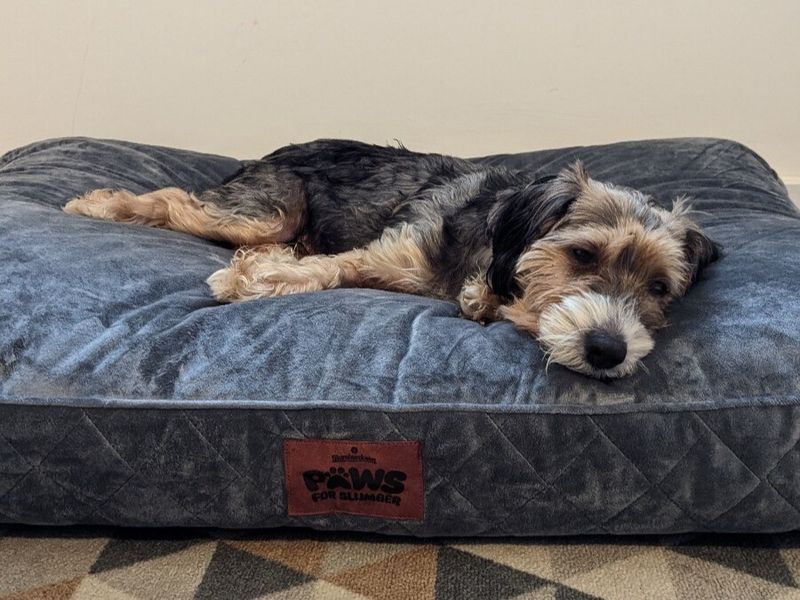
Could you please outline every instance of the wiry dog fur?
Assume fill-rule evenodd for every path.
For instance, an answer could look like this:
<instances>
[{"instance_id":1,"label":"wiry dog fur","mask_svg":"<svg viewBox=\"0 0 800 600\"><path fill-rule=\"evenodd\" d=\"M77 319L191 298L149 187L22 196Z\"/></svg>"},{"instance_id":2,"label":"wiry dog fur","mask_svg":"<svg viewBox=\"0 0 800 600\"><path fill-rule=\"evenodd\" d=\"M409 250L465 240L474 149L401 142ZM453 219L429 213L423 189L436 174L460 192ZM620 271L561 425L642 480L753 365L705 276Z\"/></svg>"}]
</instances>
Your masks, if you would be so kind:
<instances>
[{"instance_id":1,"label":"wiry dog fur","mask_svg":"<svg viewBox=\"0 0 800 600\"><path fill-rule=\"evenodd\" d=\"M171 229L240 246L230 266L211 275L208 283L218 300L231 302L342 287L369 287L458 300L465 317L481 321L506 319L539 339L551 361L599 378L629 375L653 346L652 331L664 326L666 306L686 292L703 267L719 257L719 249L688 216L689 205L680 198L667 210L641 192L591 180L579 161L552 177L535 180L523 173L449 157L347 141L323 140L284 148L248 164L220 187L195 195L172 187L137 196L125 191L97 190L68 202L66 212Z\"/></svg>"}]
</instances>

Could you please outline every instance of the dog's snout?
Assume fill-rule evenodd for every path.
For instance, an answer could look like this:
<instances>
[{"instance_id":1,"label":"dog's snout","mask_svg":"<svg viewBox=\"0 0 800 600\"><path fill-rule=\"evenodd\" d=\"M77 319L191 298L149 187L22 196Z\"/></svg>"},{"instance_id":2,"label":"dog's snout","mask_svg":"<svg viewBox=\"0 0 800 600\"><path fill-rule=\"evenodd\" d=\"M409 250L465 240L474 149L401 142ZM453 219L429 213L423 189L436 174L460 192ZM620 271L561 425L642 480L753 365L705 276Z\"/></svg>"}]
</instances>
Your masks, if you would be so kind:
<instances>
[{"instance_id":1,"label":"dog's snout","mask_svg":"<svg viewBox=\"0 0 800 600\"><path fill-rule=\"evenodd\" d=\"M610 369L620 364L625 360L628 348L626 342L620 335L611 333L607 331L599 329L595 329L588 332L585 337L585 353L586 361L593 367L597 369Z\"/></svg>"}]
</instances>

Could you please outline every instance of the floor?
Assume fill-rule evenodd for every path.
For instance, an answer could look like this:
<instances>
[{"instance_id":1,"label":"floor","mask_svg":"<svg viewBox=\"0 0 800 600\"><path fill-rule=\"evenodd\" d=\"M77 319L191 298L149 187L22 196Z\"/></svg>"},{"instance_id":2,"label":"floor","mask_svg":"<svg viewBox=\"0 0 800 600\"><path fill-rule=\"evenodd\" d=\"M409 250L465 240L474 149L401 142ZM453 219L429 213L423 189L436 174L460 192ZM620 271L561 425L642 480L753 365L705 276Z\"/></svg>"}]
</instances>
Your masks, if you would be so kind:
<instances>
[{"instance_id":1,"label":"floor","mask_svg":"<svg viewBox=\"0 0 800 600\"><path fill-rule=\"evenodd\" d=\"M424 540L293 530L240 531L159 529L41 528L15 526L0 531L0 600L15 600L254 599L267 600L339 599L344 600L475 600L479 599L580 600L693 600L697 598L749 600L800 600L800 534L733 536L691 534L675 536L461 540Z\"/></svg>"}]
</instances>

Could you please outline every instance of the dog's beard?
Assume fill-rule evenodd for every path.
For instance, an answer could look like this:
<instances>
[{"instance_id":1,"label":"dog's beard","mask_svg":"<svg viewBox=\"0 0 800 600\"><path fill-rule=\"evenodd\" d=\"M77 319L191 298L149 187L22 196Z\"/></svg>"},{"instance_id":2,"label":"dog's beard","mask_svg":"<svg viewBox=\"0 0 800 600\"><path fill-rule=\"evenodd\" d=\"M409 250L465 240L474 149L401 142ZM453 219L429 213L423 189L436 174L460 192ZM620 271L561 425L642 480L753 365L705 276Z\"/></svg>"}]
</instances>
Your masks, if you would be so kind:
<instances>
[{"instance_id":1,"label":"dog's beard","mask_svg":"<svg viewBox=\"0 0 800 600\"><path fill-rule=\"evenodd\" d=\"M545 350L548 363L556 363L576 371L598 378L617 378L631 374L654 346L652 336L642 324L637 313L635 303L631 300L614 298L596 293L588 292L582 294L566 296L559 302L548 306L540 317L538 338ZM586 333L597 330L621 337L627 345L627 352L623 361L612 368L604 369L595 368L587 361L585 345Z\"/></svg>"}]
</instances>

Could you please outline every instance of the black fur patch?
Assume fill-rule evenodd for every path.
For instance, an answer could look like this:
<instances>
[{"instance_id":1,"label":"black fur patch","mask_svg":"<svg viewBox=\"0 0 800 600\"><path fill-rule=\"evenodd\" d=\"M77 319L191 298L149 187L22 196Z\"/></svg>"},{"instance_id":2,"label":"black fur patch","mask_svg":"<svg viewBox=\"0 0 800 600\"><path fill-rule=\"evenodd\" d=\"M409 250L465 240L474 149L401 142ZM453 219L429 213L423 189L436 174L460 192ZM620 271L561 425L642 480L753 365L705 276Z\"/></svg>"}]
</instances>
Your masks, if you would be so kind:
<instances>
[{"instance_id":1,"label":"black fur patch","mask_svg":"<svg viewBox=\"0 0 800 600\"><path fill-rule=\"evenodd\" d=\"M701 231L690 228L687 231L685 241L685 252L688 262L691 267L691 284L696 281L705 267L722 257L723 253L723 249L721 245L711 239Z\"/></svg>"},{"instance_id":2,"label":"black fur patch","mask_svg":"<svg viewBox=\"0 0 800 600\"><path fill-rule=\"evenodd\" d=\"M515 278L517 261L526 248L536 240L546 235L559 220L564 217L569 207L576 198L565 196L547 197L548 182L554 180L554 175L540 179L517 191L505 200L492 229L492 260L487 273L488 282L493 292L503 298L508 299L518 294L520 290Z\"/></svg>"}]
</instances>

